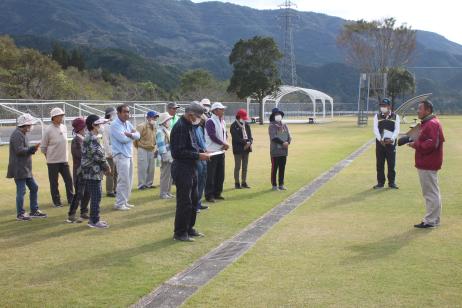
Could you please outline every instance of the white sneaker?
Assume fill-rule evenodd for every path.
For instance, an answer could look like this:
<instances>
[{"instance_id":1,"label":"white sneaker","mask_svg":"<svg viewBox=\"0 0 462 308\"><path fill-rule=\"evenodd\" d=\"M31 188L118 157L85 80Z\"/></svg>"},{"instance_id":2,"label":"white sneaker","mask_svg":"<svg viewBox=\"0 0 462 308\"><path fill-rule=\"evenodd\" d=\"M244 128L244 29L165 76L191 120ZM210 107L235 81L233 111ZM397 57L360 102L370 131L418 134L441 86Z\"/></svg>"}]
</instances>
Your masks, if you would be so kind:
<instances>
[{"instance_id":1,"label":"white sneaker","mask_svg":"<svg viewBox=\"0 0 462 308\"><path fill-rule=\"evenodd\" d=\"M172 199L176 197L172 194L170 193L169 193L166 194L172 198Z\"/></svg>"},{"instance_id":2,"label":"white sneaker","mask_svg":"<svg viewBox=\"0 0 462 308\"><path fill-rule=\"evenodd\" d=\"M160 198L163 199L172 199L173 197L167 194L163 195L161 195Z\"/></svg>"},{"instance_id":3,"label":"white sneaker","mask_svg":"<svg viewBox=\"0 0 462 308\"><path fill-rule=\"evenodd\" d=\"M114 206L113 209L116 210L123 211L127 211L131 209L125 206L126 205L122 205L120 206Z\"/></svg>"},{"instance_id":4,"label":"white sneaker","mask_svg":"<svg viewBox=\"0 0 462 308\"><path fill-rule=\"evenodd\" d=\"M132 204L127 203L126 202L125 207L130 208L136 207Z\"/></svg>"}]
</instances>

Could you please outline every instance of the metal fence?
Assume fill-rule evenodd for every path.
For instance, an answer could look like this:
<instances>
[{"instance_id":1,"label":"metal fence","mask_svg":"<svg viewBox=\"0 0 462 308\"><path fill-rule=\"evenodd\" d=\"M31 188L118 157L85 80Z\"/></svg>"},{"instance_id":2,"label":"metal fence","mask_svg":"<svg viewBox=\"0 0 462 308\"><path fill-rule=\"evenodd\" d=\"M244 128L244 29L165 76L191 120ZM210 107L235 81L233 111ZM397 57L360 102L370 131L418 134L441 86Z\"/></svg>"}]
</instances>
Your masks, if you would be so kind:
<instances>
[{"instance_id":1,"label":"metal fence","mask_svg":"<svg viewBox=\"0 0 462 308\"><path fill-rule=\"evenodd\" d=\"M42 133L46 126L51 124L50 111L57 106L65 111L65 124L68 128L68 137L71 138L72 131L71 122L77 117L83 117L93 114L104 116L106 107L115 107L121 104L126 104L130 106L132 124L136 125L144 121L145 116L148 111L153 110L159 112L165 112L168 102L164 101L132 101L128 102L122 101L73 100L57 101L33 100L22 100L0 99L0 144L8 144L10 136L16 125L16 120L18 116L25 113L29 113L40 121L40 125L33 130L30 137L32 143L41 141ZM312 110L312 105L308 103L281 103L279 107L283 109L285 113L285 117L286 121L307 122L309 118L316 118L321 119L323 115L322 109ZM259 109L260 107L258 103L236 102L226 102L227 109L225 115L225 119L229 124L234 120L236 112L240 109L245 109L251 118L257 119L259 116ZM334 106L334 115L353 115L357 113L354 111L355 104L340 104L336 103ZM272 109L277 106L273 103L266 103L264 110L264 120L268 121ZM180 107L180 114L189 103L184 101L176 102ZM330 109L326 113L330 115Z\"/></svg>"}]
</instances>

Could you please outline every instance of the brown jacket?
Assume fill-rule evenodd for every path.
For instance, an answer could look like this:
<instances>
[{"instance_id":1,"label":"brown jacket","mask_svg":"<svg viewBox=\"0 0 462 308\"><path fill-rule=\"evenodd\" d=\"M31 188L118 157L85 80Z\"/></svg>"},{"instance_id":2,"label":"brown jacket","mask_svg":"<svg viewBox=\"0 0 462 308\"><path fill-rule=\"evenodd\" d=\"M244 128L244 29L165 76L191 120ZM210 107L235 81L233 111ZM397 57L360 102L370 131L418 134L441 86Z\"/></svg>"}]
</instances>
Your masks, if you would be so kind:
<instances>
[{"instance_id":1,"label":"brown jacket","mask_svg":"<svg viewBox=\"0 0 462 308\"><path fill-rule=\"evenodd\" d=\"M137 149L139 147L144 149L145 150L150 151L154 151L156 146L155 135L156 137L156 128L152 125L146 122L139 124L136 128L137 130L140 134L140 139L134 141L134 145Z\"/></svg>"}]
</instances>

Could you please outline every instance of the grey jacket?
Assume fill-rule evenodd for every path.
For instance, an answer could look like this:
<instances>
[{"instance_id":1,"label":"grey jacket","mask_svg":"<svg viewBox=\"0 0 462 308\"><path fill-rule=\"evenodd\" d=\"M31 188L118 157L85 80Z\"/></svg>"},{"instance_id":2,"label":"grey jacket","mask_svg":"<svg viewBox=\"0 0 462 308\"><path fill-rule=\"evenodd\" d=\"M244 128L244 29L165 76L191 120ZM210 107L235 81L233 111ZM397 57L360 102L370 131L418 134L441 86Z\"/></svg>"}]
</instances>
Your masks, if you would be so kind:
<instances>
[{"instance_id":1,"label":"grey jacket","mask_svg":"<svg viewBox=\"0 0 462 308\"><path fill-rule=\"evenodd\" d=\"M286 124L278 123L274 121L270 123L268 131L269 131L270 143L271 141L270 148L270 153L271 157L277 157L288 156L288 149L283 148L283 143L286 142L291 143L292 139L288 128Z\"/></svg>"},{"instance_id":2,"label":"grey jacket","mask_svg":"<svg viewBox=\"0 0 462 308\"><path fill-rule=\"evenodd\" d=\"M9 156L9 161L7 174L7 178L21 179L32 178L32 160L31 155L35 154L36 150L35 146L29 146L28 137L17 127L10 137Z\"/></svg>"}]
</instances>

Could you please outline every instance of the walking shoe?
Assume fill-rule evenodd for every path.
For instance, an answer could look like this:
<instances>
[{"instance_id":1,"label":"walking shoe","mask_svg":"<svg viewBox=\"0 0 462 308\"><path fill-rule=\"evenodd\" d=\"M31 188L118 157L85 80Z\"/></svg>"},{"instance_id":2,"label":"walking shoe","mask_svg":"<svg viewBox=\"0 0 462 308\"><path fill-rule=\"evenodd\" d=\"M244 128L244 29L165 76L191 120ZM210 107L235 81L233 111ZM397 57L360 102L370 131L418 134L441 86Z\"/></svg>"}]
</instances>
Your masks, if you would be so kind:
<instances>
[{"instance_id":1,"label":"walking shoe","mask_svg":"<svg viewBox=\"0 0 462 308\"><path fill-rule=\"evenodd\" d=\"M191 229L188 233L189 236L192 237L203 237L206 236L202 233L201 233L194 229Z\"/></svg>"},{"instance_id":2,"label":"walking shoe","mask_svg":"<svg viewBox=\"0 0 462 308\"><path fill-rule=\"evenodd\" d=\"M39 210L37 210L34 212L29 214L30 217L33 218L47 218L47 214L43 213Z\"/></svg>"},{"instance_id":3,"label":"walking shoe","mask_svg":"<svg viewBox=\"0 0 462 308\"><path fill-rule=\"evenodd\" d=\"M240 183L235 183L235 189L241 189L241 187Z\"/></svg>"},{"instance_id":4,"label":"walking shoe","mask_svg":"<svg viewBox=\"0 0 462 308\"><path fill-rule=\"evenodd\" d=\"M186 234L181 236L175 235L174 234L173 239L178 241L189 242L194 242L195 240L193 238L189 237L190 236Z\"/></svg>"},{"instance_id":5,"label":"walking shoe","mask_svg":"<svg viewBox=\"0 0 462 308\"><path fill-rule=\"evenodd\" d=\"M127 211L131 209L125 206L126 205L122 205L120 206L114 206L113 208L114 210L123 211Z\"/></svg>"},{"instance_id":6,"label":"walking shoe","mask_svg":"<svg viewBox=\"0 0 462 308\"><path fill-rule=\"evenodd\" d=\"M19 221L30 221L31 219L30 217L25 214L19 214L21 215L17 215L16 220Z\"/></svg>"},{"instance_id":7,"label":"walking shoe","mask_svg":"<svg viewBox=\"0 0 462 308\"><path fill-rule=\"evenodd\" d=\"M272 190L274 191L278 191L279 190L277 186L272 186Z\"/></svg>"},{"instance_id":8,"label":"walking shoe","mask_svg":"<svg viewBox=\"0 0 462 308\"><path fill-rule=\"evenodd\" d=\"M384 188L384 184L379 184L381 183L377 184L374 186L373 185L373 189L379 189Z\"/></svg>"},{"instance_id":9,"label":"walking shoe","mask_svg":"<svg viewBox=\"0 0 462 308\"><path fill-rule=\"evenodd\" d=\"M215 199L220 200L225 200L225 198L224 197L220 195L221 196L216 196Z\"/></svg>"},{"instance_id":10,"label":"walking shoe","mask_svg":"<svg viewBox=\"0 0 462 308\"><path fill-rule=\"evenodd\" d=\"M161 195L160 198L165 200L170 199L174 199L172 198L174 197L167 194L163 194L165 195Z\"/></svg>"},{"instance_id":11,"label":"walking shoe","mask_svg":"<svg viewBox=\"0 0 462 308\"><path fill-rule=\"evenodd\" d=\"M138 190L143 190L147 189L147 186L143 185L142 185L138 187Z\"/></svg>"},{"instance_id":12,"label":"walking shoe","mask_svg":"<svg viewBox=\"0 0 462 308\"><path fill-rule=\"evenodd\" d=\"M214 203L217 201L215 199L211 198L206 198L206 201L210 203Z\"/></svg>"},{"instance_id":13,"label":"walking shoe","mask_svg":"<svg viewBox=\"0 0 462 308\"><path fill-rule=\"evenodd\" d=\"M64 221L67 223L77 223L78 221L78 219L74 216L76 215L72 215L68 216L67 220Z\"/></svg>"},{"instance_id":14,"label":"walking shoe","mask_svg":"<svg viewBox=\"0 0 462 308\"><path fill-rule=\"evenodd\" d=\"M284 191L288 189L283 185L282 185L277 188L282 191Z\"/></svg>"},{"instance_id":15,"label":"walking shoe","mask_svg":"<svg viewBox=\"0 0 462 308\"><path fill-rule=\"evenodd\" d=\"M106 196L109 197L115 198L116 197L115 193L107 193Z\"/></svg>"},{"instance_id":16,"label":"walking shoe","mask_svg":"<svg viewBox=\"0 0 462 308\"><path fill-rule=\"evenodd\" d=\"M80 216L80 218L85 219L89 219L90 218L88 214L86 213L82 213Z\"/></svg>"},{"instance_id":17,"label":"walking shoe","mask_svg":"<svg viewBox=\"0 0 462 308\"><path fill-rule=\"evenodd\" d=\"M241 187L246 189L250 189L252 187L248 186L248 184L244 182L245 183L242 183Z\"/></svg>"},{"instance_id":18,"label":"walking shoe","mask_svg":"<svg viewBox=\"0 0 462 308\"><path fill-rule=\"evenodd\" d=\"M133 208L136 207L132 204L127 203L126 202L125 207L129 208Z\"/></svg>"},{"instance_id":19,"label":"walking shoe","mask_svg":"<svg viewBox=\"0 0 462 308\"><path fill-rule=\"evenodd\" d=\"M200 210L204 210L209 208L209 207L204 205L200 205L199 208Z\"/></svg>"},{"instance_id":20,"label":"walking shoe","mask_svg":"<svg viewBox=\"0 0 462 308\"><path fill-rule=\"evenodd\" d=\"M202 211L200 209L196 209L196 213L200 213Z\"/></svg>"},{"instance_id":21,"label":"walking shoe","mask_svg":"<svg viewBox=\"0 0 462 308\"><path fill-rule=\"evenodd\" d=\"M399 187L394 183L390 184L389 183L389 188L394 189L399 189Z\"/></svg>"},{"instance_id":22,"label":"walking shoe","mask_svg":"<svg viewBox=\"0 0 462 308\"><path fill-rule=\"evenodd\" d=\"M427 224L423 222L422 222L419 224L414 225L415 228L435 228L435 226L430 224Z\"/></svg>"},{"instance_id":23,"label":"walking shoe","mask_svg":"<svg viewBox=\"0 0 462 308\"><path fill-rule=\"evenodd\" d=\"M170 193L167 193L168 196L173 199L174 198L176 197L172 194Z\"/></svg>"},{"instance_id":24,"label":"walking shoe","mask_svg":"<svg viewBox=\"0 0 462 308\"><path fill-rule=\"evenodd\" d=\"M61 208L64 206L61 204L53 204L53 206L51 207L56 208Z\"/></svg>"},{"instance_id":25,"label":"walking shoe","mask_svg":"<svg viewBox=\"0 0 462 308\"><path fill-rule=\"evenodd\" d=\"M100 229L109 228L109 225L104 221L99 221L96 223L88 222L88 224L87 225L92 228L98 228Z\"/></svg>"}]
</instances>

